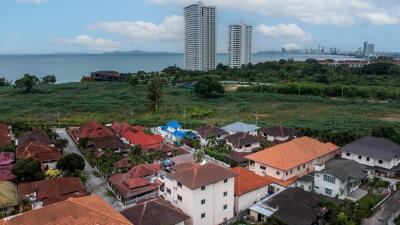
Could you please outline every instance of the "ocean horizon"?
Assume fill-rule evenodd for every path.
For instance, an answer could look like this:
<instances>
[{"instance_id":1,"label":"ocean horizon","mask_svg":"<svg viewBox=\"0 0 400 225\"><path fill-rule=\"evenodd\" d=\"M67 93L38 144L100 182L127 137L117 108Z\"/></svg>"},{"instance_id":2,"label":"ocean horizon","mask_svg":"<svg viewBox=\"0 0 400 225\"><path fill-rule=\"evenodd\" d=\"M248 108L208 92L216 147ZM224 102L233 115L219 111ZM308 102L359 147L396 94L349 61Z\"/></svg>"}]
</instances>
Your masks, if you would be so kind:
<instances>
[{"instance_id":1,"label":"ocean horizon","mask_svg":"<svg viewBox=\"0 0 400 225\"><path fill-rule=\"evenodd\" d=\"M27 73L35 75L39 77L52 74L56 75L57 79L57 83L74 82L78 82L83 76L87 76L92 72L102 70L112 70L124 73L134 73L138 71L144 71L149 72L156 71L160 71L169 66L174 66L183 67L183 53L165 53L127 54L74 54L70 54L37 54L15 55L0 55L0 78L5 78L12 82L20 78ZM297 61L303 61L310 58L317 59L334 59L338 60L347 59L352 59L352 57L339 55L307 54L277 53L268 52L266 53L258 53L252 54L252 58L251 62L254 64L267 61L273 61L283 59L293 59ZM219 53L216 57L217 64L221 63L228 64L228 53Z\"/></svg>"}]
</instances>

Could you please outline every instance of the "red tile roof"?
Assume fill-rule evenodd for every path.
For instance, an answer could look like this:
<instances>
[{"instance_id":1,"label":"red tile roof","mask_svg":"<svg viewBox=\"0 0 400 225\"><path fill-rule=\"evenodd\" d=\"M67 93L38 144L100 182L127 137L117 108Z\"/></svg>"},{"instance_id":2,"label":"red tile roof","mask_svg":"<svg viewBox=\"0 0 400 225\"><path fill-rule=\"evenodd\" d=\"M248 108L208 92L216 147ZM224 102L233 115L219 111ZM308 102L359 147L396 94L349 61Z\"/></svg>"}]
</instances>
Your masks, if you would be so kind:
<instances>
[{"instance_id":1,"label":"red tile roof","mask_svg":"<svg viewBox=\"0 0 400 225\"><path fill-rule=\"evenodd\" d=\"M307 137L302 137L297 139L271 147L253 154L246 156L247 159L252 160L271 167L285 171L296 167L303 164L311 161L325 155L336 152L340 148L332 143L322 143L315 139Z\"/></svg>"},{"instance_id":2,"label":"red tile roof","mask_svg":"<svg viewBox=\"0 0 400 225\"><path fill-rule=\"evenodd\" d=\"M0 166L7 166L13 164L15 158L15 154L12 152L0 152Z\"/></svg>"},{"instance_id":3,"label":"red tile roof","mask_svg":"<svg viewBox=\"0 0 400 225\"><path fill-rule=\"evenodd\" d=\"M130 130L128 130L121 136L123 137L131 143L131 144L141 146L142 149L145 149L158 148L164 140L163 136L157 135L150 135L145 133L141 131L137 132L134 132Z\"/></svg>"},{"instance_id":4,"label":"red tile roof","mask_svg":"<svg viewBox=\"0 0 400 225\"><path fill-rule=\"evenodd\" d=\"M154 192L158 189L159 185L158 183L151 183L146 180L147 179L131 177L129 173L116 173L111 176L108 181L112 185L125 200L150 192Z\"/></svg>"},{"instance_id":5,"label":"red tile roof","mask_svg":"<svg viewBox=\"0 0 400 225\"><path fill-rule=\"evenodd\" d=\"M129 168L133 167L133 163L129 159L128 157L125 157L115 163L114 166L118 168Z\"/></svg>"},{"instance_id":6,"label":"red tile roof","mask_svg":"<svg viewBox=\"0 0 400 225\"><path fill-rule=\"evenodd\" d=\"M13 173L12 175L12 170L15 156L14 153L8 152L0 152L0 181L9 181L15 179L16 177Z\"/></svg>"},{"instance_id":7,"label":"red tile roof","mask_svg":"<svg viewBox=\"0 0 400 225\"><path fill-rule=\"evenodd\" d=\"M29 142L18 146L16 152L17 158L27 158L31 157L41 162L46 162L59 160L62 156L59 150L56 148L43 143L37 142Z\"/></svg>"},{"instance_id":8,"label":"red tile roof","mask_svg":"<svg viewBox=\"0 0 400 225\"><path fill-rule=\"evenodd\" d=\"M134 132L140 132L140 131L144 132L145 130L146 129L142 126L138 125L133 126L126 122L118 123L120 122L115 122L111 125L111 129L115 132L121 136L127 131L130 130Z\"/></svg>"},{"instance_id":9,"label":"red tile roof","mask_svg":"<svg viewBox=\"0 0 400 225\"><path fill-rule=\"evenodd\" d=\"M92 121L87 124L81 127L77 130L74 130L74 135L79 138L89 138L87 139L100 138L114 136L111 130L108 128L100 124L95 121Z\"/></svg>"},{"instance_id":10,"label":"red tile roof","mask_svg":"<svg viewBox=\"0 0 400 225\"><path fill-rule=\"evenodd\" d=\"M18 185L18 192L20 199L23 199L25 196L36 192L37 198L41 200L46 205L53 204L57 202L63 201L71 197L80 197L88 194L87 193L86 190L78 178L59 177L55 178L33 182L26 183L22 183Z\"/></svg>"},{"instance_id":11,"label":"red tile roof","mask_svg":"<svg viewBox=\"0 0 400 225\"><path fill-rule=\"evenodd\" d=\"M271 184L272 182L273 181L267 178L256 174L246 169L240 167L236 167L231 169L233 172L239 174L239 175L235 177L235 188L234 190L235 196L241 196L248 193L263 187L265 187Z\"/></svg>"},{"instance_id":12,"label":"red tile roof","mask_svg":"<svg viewBox=\"0 0 400 225\"><path fill-rule=\"evenodd\" d=\"M141 164L133 167L133 168L128 171L129 175L134 178L143 177L149 176L157 174L160 169L161 169L161 165L159 164Z\"/></svg>"},{"instance_id":13,"label":"red tile roof","mask_svg":"<svg viewBox=\"0 0 400 225\"><path fill-rule=\"evenodd\" d=\"M127 188L131 189L138 188L150 185L151 183L145 179L141 178L129 178L131 179L124 180L123 183Z\"/></svg>"},{"instance_id":14,"label":"red tile roof","mask_svg":"<svg viewBox=\"0 0 400 225\"><path fill-rule=\"evenodd\" d=\"M286 180L283 180L277 179L273 177L269 176L265 176L265 178L269 179L271 182L272 180L272 182L284 187L288 187L293 184L298 180L298 176L295 176L290 178Z\"/></svg>"},{"instance_id":15,"label":"red tile roof","mask_svg":"<svg viewBox=\"0 0 400 225\"><path fill-rule=\"evenodd\" d=\"M22 214L11 218L5 221L3 220L3 225L48 225L52 224L63 225L134 225L114 209L109 204L99 197L95 195L77 198L70 198L64 201L52 205L22 213Z\"/></svg>"}]
</instances>

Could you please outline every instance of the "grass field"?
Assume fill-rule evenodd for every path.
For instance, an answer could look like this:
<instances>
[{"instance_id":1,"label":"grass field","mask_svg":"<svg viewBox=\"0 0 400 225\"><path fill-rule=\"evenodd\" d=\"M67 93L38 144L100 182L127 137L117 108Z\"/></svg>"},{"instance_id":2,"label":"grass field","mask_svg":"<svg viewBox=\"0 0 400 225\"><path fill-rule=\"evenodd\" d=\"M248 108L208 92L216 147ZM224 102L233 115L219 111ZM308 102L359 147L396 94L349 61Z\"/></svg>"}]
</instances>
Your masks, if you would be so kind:
<instances>
[{"instance_id":1,"label":"grass field","mask_svg":"<svg viewBox=\"0 0 400 225\"><path fill-rule=\"evenodd\" d=\"M400 129L400 102L381 103L362 100L340 99L333 99L317 97L284 95L249 92L228 92L222 98L204 100L197 97L189 90L168 87L164 88L163 101L159 110L155 112L148 110L146 95L146 86L140 86L132 87L127 84L109 83L66 83L68 84L44 85L37 87L35 93L24 93L12 87L0 87L0 120L5 122L24 121L33 122L42 121L54 125L58 123L57 113L59 109L61 125L78 125L91 120L97 120L104 123L115 121L130 121L147 125L157 125L171 119L176 119L184 122L186 126L193 127L201 124L210 123L221 125L236 121L241 121L255 123L258 117L258 124L263 125L281 124L298 127L308 127L318 129L347 129L363 132L377 125L393 124Z\"/></svg>"}]
</instances>

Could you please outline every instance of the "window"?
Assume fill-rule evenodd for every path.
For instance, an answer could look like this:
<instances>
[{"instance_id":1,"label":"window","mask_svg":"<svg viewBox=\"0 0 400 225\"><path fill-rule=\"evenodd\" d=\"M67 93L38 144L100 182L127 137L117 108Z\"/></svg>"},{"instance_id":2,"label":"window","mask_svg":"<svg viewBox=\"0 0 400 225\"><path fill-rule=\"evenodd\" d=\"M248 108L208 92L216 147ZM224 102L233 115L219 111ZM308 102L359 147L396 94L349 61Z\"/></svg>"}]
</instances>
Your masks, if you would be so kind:
<instances>
[{"instance_id":1,"label":"window","mask_svg":"<svg viewBox=\"0 0 400 225\"><path fill-rule=\"evenodd\" d=\"M227 209L227 205L226 204L223 206L223 210L226 210Z\"/></svg>"},{"instance_id":2,"label":"window","mask_svg":"<svg viewBox=\"0 0 400 225\"><path fill-rule=\"evenodd\" d=\"M227 183L228 181L228 179L224 179L224 183Z\"/></svg>"},{"instance_id":3,"label":"window","mask_svg":"<svg viewBox=\"0 0 400 225\"><path fill-rule=\"evenodd\" d=\"M290 174L294 173L293 172L292 168L290 171Z\"/></svg>"},{"instance_id":4,"label":"window","mask_svg":"<svg viewBox=\"0 0 400 225\"><path fill-rule=\"evenodd\" d=\"M251 145L252 144L249 144L245 145L245 147L250 147Z\"/></svg>"},{"instance_id":5,"label":"window","mask_svg":"<svg viewBox=\"0 0 400 225\"><path fill-rule=\"evenodd\" d=\"M352 155L350 153L346 153L347 157L348 156Z\"/></svg>"},{"instance_id":6,"label":"window","mask_svg":"<svg viewBox=\"0 0 400 225\"><path fill-rule=\"evenodd\" d=\"M207 200L203 199L201 201L201 205L204 205L206 201Z\"/></svg>"},{"instance_id":7,"label":"window","mask_svg":"<svg viewBox=\"0 0 400 225\"><path fill-rule=\"evenodd\" d=\"M361 160L362 158L363 157L359 155L358 158L359 159Z\"/></svg>"},{"instance_id":8,"label":"window","mask_svg":"<svg viewBox=\"0 0 400 225\"><path fill-rule=\"evenodd\" d=\"M279 171L278 171L276 171L276 175L278 175L279 177L280 173Z\"/></svg>"},{"instance_id":9,"label":"window","mask_svg":"<svg viewBox=\"0 0 400 225\"><path fill-rule=\"evenodd\" d=\"M205 213L202 213L201 216L201 218L205 218Z\"/></svg>"},{"instance_id":10,"label":"window","mask_svg":"<svg viewBox=\"0 0 400 225\"><path fill-rule=\"evenodd\" d=\"M171 192L171 191L168 187L166 190L169 195Z\"/></svg>"},{"instance_id":11,"label":"window","mask_svg":"<svg viewBox=\"0 0 400 225\"><path fill-rule=\"evenodd\" d=\"M370 161L370 158L368 157L366 157L366 161Z\"/></svg>"},{"instance_id":12,"label":"window","mask_svg":"<svg viewBox=\"0 0 400 225\"><path fill-rule=\"evenodd\" d=\"M319 187L318 186L314 186L315 189L319 189Z\"/></svg>"},{"instance_id":13,"label":"window","mask_svg":"<svg viewBox=\"0 0 400 225\"><path fill-rule=\"evenodd\" d=\"M335 177L324 174L323 180L327 182L335 184L336 177L335 179Z\"/></svg>"},{"instance_id":14,"label":"window","mask_svg":"<svg viewBox=\"0 0 400 225\"><path fill-rule=\"evenodd\" d=\"M300 166L298 166L298 171L300 171Z\"/></svg>"},{"instance_id":15,"label":"window","mask_svg":"<svg viewBox=\"0 0 400 225\"><path fill-rule=\"evenodd\" d=\"M178 187L182 188L182 184L179 182L177 183Z\"/></svg>"},{"instance_id":16,"label":"window","mask_svg":"<svg viewBox=\"0 0 400 225\"><path fill-rule=\"evenodd\" d=\"M306 164L303 164L303 168L307 167L306 166Z\"/></svg>"},{"instance_id":17,"label":"window","mask_svg":"<svg viewBox=\"0 0 400 225\"><path fill-rule=\"evenodd\" d=\"M288 172L286 172L286 176L288 176Z\"/></svg>"},{"instance_id":18,"label":"window","mask_svg":"<svg viewBox=\"0 0 400 225\"><path fill-rule=\"evenodd\" d=\"M223 194L224 197L226 197L228 193L226 190Z\"/></svg>"},{"instance_id":19,"label":"window","mask_svg":"<svg viewBox=\"0 0 400 225\"><path fill-rule=\"evenodd\" d=\"M332 194L332 189L326 188L325 189L325 194L331 196Z\"/></svg>"},{"instance_id":20,"label":"window","mask_svg":"<svg viewBox=\"0 0 400 225\"><path fill-rule=\"evenodd\" d=\"M205 190L206 187L205 186L201 186L201 189L202 191Z\"/></svg>"},{"instance_id":21,"label":"window","mask_svg":"<svg viewBox=\"0 0 400 225\"><path fill-rule=\"evenodd\" d=\"M260 169L265 170L266 170L266 167L261 165L260 164Z\"/></svg>"},{"instance_id":22,"label":"window","mask_svg":"<svg viewBox=\"0 0 400 225\"><path fill-rule=\"evenodd\" d=\"M379 164L383 164L383 161L381 160L378 161Z\"/></svg>"},{"instance_id":23,"label":"window","mask_svg":"<svg viewBox=\"0 0 400 225\"><path fill-rule=\"evenodd\" d=\"M250 166L254 166L255 162L252 160L250 160Z\"/></svg>"},{"instance_id":24,"label":"window","mask_svg":"<svg viewBox=\"0 0 400 225\"><path fill-rule=\"evenodd\" d=\"M178 195L177 196L178 200L181 201L182 201L182 196Z\"/></svg>"}]
</instances>

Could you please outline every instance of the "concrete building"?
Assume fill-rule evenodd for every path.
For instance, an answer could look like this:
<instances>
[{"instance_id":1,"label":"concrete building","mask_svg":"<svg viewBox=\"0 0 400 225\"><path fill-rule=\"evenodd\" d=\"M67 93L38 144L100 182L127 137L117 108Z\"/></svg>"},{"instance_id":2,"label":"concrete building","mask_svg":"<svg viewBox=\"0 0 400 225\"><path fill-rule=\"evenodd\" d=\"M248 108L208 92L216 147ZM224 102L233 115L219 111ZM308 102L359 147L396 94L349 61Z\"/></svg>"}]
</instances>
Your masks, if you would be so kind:
<instances>
[{"instance_id":1,"label":"concrete building","mask_svg":"<svg viewBox=\"0 0 400 225\"><path fill-rule=\"evenodd\" d=\"M215 21L216 11L216 7L204 6L200 1L199 3L190 5L184 8L185 33L184 42L184 68L187 70L197 70L204 71L213 70L215 67L216 43L216 26Z\"/></svg>"},{"instance_id":2,"label":"concrete building","mask_svg":"<svg viewBox=\"0 0 400 225\"><path fill-rule=\"evenodd\" d=\"M237 25L229 25L229 36L228 45L229 59L228 63L229 67L234 68L239 68L243 65L247 65L251 62L252 32L252 26L247 25L242 23Z\"/></svg>"},{"instance_id":3,"label":"concrete building","mask_svg":"<svg viewBox=\"0 0 400 225\"><path fill-rule=\"evenodd\" d=\"M213 163L209 163L202 165L191 163L187 163L174 167L173 171L160 178L164 184L160 190L161 194L165 200L169 201L174 206L179 208L192 218L188 221L188 225L214 225L226 222L234 216L234 177L238 175L228 168L223 167Z\"/></svg>"}]
</instances>

